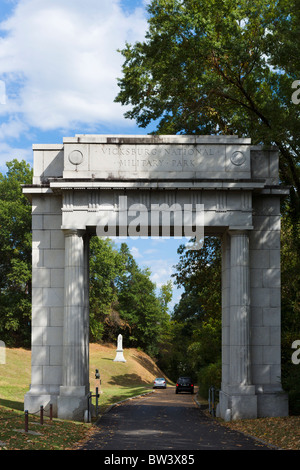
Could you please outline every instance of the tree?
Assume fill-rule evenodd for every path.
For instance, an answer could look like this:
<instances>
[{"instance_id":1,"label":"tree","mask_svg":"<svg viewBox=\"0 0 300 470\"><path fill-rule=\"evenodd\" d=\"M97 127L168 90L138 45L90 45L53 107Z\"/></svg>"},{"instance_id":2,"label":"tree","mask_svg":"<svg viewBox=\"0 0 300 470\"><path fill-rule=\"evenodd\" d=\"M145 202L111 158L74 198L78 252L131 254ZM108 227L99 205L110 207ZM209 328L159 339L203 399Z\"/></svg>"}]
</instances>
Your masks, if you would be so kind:
<instances>
[{"instance_id":1,"label":"tree","mask_svg":"<svg viewBox=\"0 0 300 470\"><path fill-rule=\"evenodd\" d=\"M168 327L169 317L167 311L167 306L171 298L170 292L171 286L170 284L163 286L159 295L156 292L156 285L150 279L151 273L148 267L143 269L139 267L130 253L127 245L122 244L120 251L127 257L127 269L118 280L118 309L120 316L128 325L128 329L125 335L125 341L133 347L140 347L146 352L152 356L157 356L159 351L159 346L162 342Z\"/></svg>"},{"instance_id":2,"label":"tree","mask_svg":"<svg viewBox=\"0 0 300 470\"><path fill-rule=\"evenodd\" d=\"M8 169L5 175L0 173L0 333L1 339L9 345L28 345L30 341L31 295L31 206L22 193L21 184L30 184L32 180L32 171L29 164L23 161L14 160L6 164Z\"/></svg>"},{"instance_id":3,"label":"tree","mask_svg":"<svg viewBox=\"0 0 300 470\"><path fill-rule=\"evenodd\" d=\"M117 279L124 274L126 267L126 260L114 244L111 239L101 239L97 237L93 237L90 242L90 332L92 341L114 341L120 330L125 327L125 323L121 319L117 310L118 294L117 283Z\"/></svg>"},{"instance_id":4,"label":"tree","mask_svg":"<svg viewBox=\"0 0 300 470\"><path fill-rule=\"evenodd\" d=\"M298 221L300 214L300 172L299 167L300 145L300 107L292 103L292 83L299 78L300 36L299 0L256 0L252 2L234 0L152 0L149 9L149 28L144 42L128 45L121 51L125 59L123 66L123 77L118 81L120 89L116 101L131 107L124 115L136 121L139 126L145 127L151 122L158 122L156 132L160 134L234 134L251 137L253 144L276 145L280 152L280 172L282 182L291 186L291 213Z\"/></svg>"},{"instance_id":5,"label":"tree","mask_svg":"<svg viewBox=\"0 0 300 470\"><path fill-rule=\"evenodd\" d=\"M174 308L171 327L173 348L170 360L169 373L174 379L183 373L191 375L201 384L201 392L207 391L212 382L212 371L219 381L221 373L221 246L220 239L213 237L205 237L205 242L201 250L185 250L184 244L179 247L180 260L176 266L175 280L174 284L185 288L179 302Z\"/></svg>"},{"instance_id":6,"label":"tree","mask_svg":"<svg viewBox=\"0 0 300 470\"><path fill-rule=\"evenodd\" d=\"M162 285L159 292L158 297L161 312L158 326L159 328L159 334L157 340L157 347L158 351L156 355L158 365L162 370L166 372L168 368L171 355L172 345L172 330L171 319L169 311L169 303L171 302L173 294L173 289L172 282L170 279L166 284Z\"/></svg>"},{"instance_id":7,"label":"tree","mask_svg":"<svg viewBox=\"0 0 300 470\"><path fill-rule=\"evenodd\" d=\"M91 339L95 341L115 341L119 333L123 334L127 346L139 347L153 356L158 356L160 347L167 342L169 324L168 305L172 296L171 282L162 286L160 291L157 295L156 286L150 279L151 271L147 268L142 270L137 264L126 243L122 243L119 250L110 239L101 239L94 237L90 244L90 325Z\"/></svg>"},{"instance_id":8,"label":"tree","mask_svg":"<svg viewBox=\"0 0 300 470\"><path fill-rule=\"evenodd\" d=\"M292 351L292 345L295 340L299 340L300 336L300 258L296 255L299 251L300 239L300 223L293 225L289 217L286 215L282 218L281 245L281 268L282 286L281 293L282 297L281 301L282 323L282 336L281 340L282 348L282 379L283 387L289 394L289 401L290 411L295 414L300 414L300 376L299 365L293 363L291 359Z\"/></svg>"},{"instance_id":9,"label":"tree","mask_svg":"<svg viewBox=\"0 0 300 470\"><path fill-rule=\"evenodd\" d=\"M174 309L173 318L178 321L193 321L194 323L200 323L211 318L219 317L221 309L221 242L219 238L215 237L205 237L205 241L203 247L199 250L185 250L184 244L179 247L180 260L176 266L176 273L172 276L176 279L173 284L184 287L184 293L179 303Z\"/></svg>"}]
</instances>

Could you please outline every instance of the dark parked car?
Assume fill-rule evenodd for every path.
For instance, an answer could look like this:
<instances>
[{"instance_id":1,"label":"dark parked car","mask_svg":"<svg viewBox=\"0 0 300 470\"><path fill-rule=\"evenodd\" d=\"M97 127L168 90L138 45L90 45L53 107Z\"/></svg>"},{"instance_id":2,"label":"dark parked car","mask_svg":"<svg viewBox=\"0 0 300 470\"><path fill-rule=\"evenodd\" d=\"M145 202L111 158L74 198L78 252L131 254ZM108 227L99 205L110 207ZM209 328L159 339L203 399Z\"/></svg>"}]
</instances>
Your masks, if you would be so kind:
<instances>
[{"instance_id":1,"label":"dark parked car","mask_svg":"<svg viewBox=\"0 0 300 470\"><path fill-rule=\"evenodd\" d=\"M194 391L194 384L191 378L189 377L179 377L176 384L176 394L183 391L192 393L193 395Z\"/></svg>"}]
</instances>

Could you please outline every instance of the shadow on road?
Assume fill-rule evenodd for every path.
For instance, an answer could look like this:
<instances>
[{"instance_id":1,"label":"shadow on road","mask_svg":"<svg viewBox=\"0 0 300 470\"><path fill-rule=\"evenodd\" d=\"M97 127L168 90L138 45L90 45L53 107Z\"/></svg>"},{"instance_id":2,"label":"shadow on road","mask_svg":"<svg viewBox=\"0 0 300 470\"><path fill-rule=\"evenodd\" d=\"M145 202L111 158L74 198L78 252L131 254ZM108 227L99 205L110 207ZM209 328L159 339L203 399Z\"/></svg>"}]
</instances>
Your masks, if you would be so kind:
<instances>
[{"instance_id":1,"label":"shadow on road","mask_svg":"<svg viewBox=\"0 0 300 470\"><path fill-rule=\"evenodd\" d=\"M175 394L175 387L168 387L164 390L157 390L153 393L145 396L133 399L125 403L118 405L99 419L95 427L95 432L85 444L79 448L89 450L145 450L230 450L265 450L270 448L256 440L222 426L217 421L212 419L203 412L196 403L192 394Z\"/></svg>"}]
</instances>

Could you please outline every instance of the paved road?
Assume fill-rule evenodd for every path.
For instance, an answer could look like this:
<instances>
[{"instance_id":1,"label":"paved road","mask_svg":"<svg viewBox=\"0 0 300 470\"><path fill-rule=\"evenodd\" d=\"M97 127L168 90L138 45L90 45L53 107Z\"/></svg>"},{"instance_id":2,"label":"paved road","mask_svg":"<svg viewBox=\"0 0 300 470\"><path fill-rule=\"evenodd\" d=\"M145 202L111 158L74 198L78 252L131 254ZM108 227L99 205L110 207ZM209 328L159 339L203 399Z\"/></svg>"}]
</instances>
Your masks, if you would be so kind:
<instances>
[{"instance_id":1,"label":"paved road","mask_svg":"<svg viewBox=\"0 0 300 470\"><path fill-rule=\"evenodd\" d=\"M152 394L134 399L114 407L99 419L95 433L90 438L80 449L89 450L113 450L118 451L153 450L173 451L202 450L266 450L270 448L263 444L240 433L232 431L206 416L196 403L193 395L184 393L176 394L172 386L164 390L157 390Z\"/></svg>"}]
</instances>

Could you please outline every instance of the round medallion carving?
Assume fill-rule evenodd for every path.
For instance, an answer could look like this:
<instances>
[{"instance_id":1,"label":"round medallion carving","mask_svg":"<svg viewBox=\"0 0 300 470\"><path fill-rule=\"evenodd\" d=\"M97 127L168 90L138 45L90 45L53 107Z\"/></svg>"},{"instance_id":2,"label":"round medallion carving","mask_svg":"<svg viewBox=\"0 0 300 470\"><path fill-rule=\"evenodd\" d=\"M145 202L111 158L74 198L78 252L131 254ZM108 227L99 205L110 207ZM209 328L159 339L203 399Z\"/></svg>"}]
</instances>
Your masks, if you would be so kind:
<instances>
[{"instance_id":1,"label":"round medallion carving","mask_svg":"<svg viewBox=\"0 0 300 470\"><path fill-rule=\"evenodd\" d=\"M239 166L240 166L245 163L246 159L246 156L242 153L244 152L238 151L234 151L231 157L231 161L234 165Z\"/></svg>"},{"instance_id":2,"label":"round medallion carving","mask_svg":"<svg viewBox=\"0 0 300 470\"><path fill-rule=\"evenodd\" d=\"M71 163L76 166L81 164L83 160L83 154L79 150L75 150L70 153L68 158L69 158L70 163Z\"/></svg>"}]
</instances>

